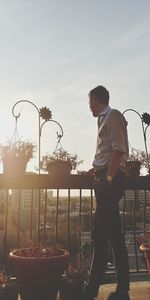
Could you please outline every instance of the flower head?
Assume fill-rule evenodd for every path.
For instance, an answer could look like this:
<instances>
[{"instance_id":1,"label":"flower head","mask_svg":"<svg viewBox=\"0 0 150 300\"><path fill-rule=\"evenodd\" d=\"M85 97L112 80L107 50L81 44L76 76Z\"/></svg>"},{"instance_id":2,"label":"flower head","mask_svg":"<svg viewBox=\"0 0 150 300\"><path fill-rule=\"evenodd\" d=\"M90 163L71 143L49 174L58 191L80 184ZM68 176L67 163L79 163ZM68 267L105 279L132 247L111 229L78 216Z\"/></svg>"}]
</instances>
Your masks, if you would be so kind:
<instances>
[{"instance_id":1,"label":"flower head","mask_svg":"<svg viewBox=\"0 0 150 300\"><path fill-rule=\"evenodd\" d=\"M150 125L150 114L147 113L143 113L142 116L142 120L145 124Z\"/></svg>"},{"instance_id":2,"label":"flower head","mask_svg":"<svg viewBox=\"0 0 150 300\"><path fill-rule=\"evenodd\" d=\"M47 107L43 107L39 110L40 112L40 118L41 116L43 120L44 119L46 121L50 121L48 120L52 119L52 113Z\"/></svg>"}]
</instances>

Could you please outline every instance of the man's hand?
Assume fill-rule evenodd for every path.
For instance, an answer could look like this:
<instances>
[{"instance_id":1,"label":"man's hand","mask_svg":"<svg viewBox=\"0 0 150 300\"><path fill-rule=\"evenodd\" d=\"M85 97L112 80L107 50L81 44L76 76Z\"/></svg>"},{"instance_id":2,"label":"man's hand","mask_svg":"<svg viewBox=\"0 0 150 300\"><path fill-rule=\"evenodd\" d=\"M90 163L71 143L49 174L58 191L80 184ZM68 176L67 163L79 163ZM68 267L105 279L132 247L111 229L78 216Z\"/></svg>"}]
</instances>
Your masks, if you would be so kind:
<instances>
[{"instance_id":1,"label":"man's hand","mask_svg":"<svg viewBox=\"0 0 150 300\"><path fill-rule=\"evenodd\" d=\"M94 167L92 168L87 171L87 175L93 175L94 177L96 170Z\"/></svg>"}]
</instances>

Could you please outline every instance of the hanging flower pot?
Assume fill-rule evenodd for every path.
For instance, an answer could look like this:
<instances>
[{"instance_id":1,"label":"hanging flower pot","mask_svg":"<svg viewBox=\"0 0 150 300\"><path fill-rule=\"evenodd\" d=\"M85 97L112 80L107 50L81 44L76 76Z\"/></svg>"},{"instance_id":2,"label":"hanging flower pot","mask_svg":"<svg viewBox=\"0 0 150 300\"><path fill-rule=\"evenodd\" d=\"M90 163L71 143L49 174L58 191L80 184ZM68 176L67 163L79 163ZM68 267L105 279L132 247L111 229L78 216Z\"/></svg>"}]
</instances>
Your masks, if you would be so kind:
<instances>
[{"instance_id":1,"label":"hanging flower pot","mask_svg":"<svg viewBox=\"0 0 150 300\"><path fill-rule=\"evenodd\" d=\"M36 149L36 145L33 143L32 142L19 140L18 142L12 143L9 142L5 145L1 145L0 148L0 153L1 159L3 163L3 170L4 174L9 175L13 174L13 176L16 175L20 175L25 173L27 164L29 160L33 157L33 153L34 153Z\"/></svg>"},{"instance_id":2,"label":"hanging flower pot","mask_svg":"<svg viewBox=\"0 0 150 300\"><path fill-rule=\"evenodd\" d=\"M26 170L27 163L28 161L21 159L23 158L11 157L5 157L2 159L3 165L3 173L7 175L12 174L16 174L14 173L21 175L19 174L24 174Z\"/></svg>"},{"instance_id":3,"label":"hanging flower pot","mask_svg":"<svg viewBox=\"0 0 150 300\"><path fill-rule=\"evenodd\" d=\"M20 295L22 300L55 300L58 292L59 283L61 278L61 276L67 267L68 262L69 254L66 250L60 249L54 249L46 248L48 249L34 248L20 248L22 249L13 250L9 255L9 257L14 263L16 278L16 280L19 286Z\"/></svg>"},{"instance_id":4,"label":"hanging flower pot","mask_svg":"<svg viewBox=\"0 0 150 300\"><path fill-rule=\"evenodd\" d=\"M61 148L60 148L55 152L54 151L53 155L45 155L42 157L41 164L41 169L44 171L48 171L49 175L52 177L60 178L69 176L72 170L76 170L77 166L82 163L82 161L78 159L78 158L77 154L73 155Z\"/></svg>"},{"instance_id":5,"label":"hanging flower pot","mask_svg":"<svg viewBox=\"0 0 150 300\"><path fill-rule=\"evenodd\" d=\"M140 175L141 163L140 161L136 160L134 161L130 160L126 162L126 174L127 176L131 176L135 177L133 176L138 176Z\"/></svg>"},{"instance_id":6,"label":"hanging flower pot","mask_svg":"<svg viewBox=\"0 0 150 300\"><path fill-rule=\"evenodd\" d=\"M70 175L72 168L71 163L59 160L55 160L57 161L50 161L47 166L47 170L50 176L55 177L66 177Z\"/></svg>"}]
</instances>

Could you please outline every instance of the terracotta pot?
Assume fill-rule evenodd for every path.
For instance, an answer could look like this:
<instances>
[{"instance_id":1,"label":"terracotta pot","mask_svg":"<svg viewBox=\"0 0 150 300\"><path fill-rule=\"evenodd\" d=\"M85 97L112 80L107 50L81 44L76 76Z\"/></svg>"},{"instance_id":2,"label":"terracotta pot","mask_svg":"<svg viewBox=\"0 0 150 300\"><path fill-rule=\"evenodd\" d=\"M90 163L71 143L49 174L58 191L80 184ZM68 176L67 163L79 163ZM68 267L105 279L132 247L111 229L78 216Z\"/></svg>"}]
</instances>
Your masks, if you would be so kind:
<instances>
[{"instance_id":1,"label":"terracotta pot","mask_svg":"<svg viewBox=\"0 0 150 300\"><path fill-rule=\"evenodd\" d=\"M16 280L19 286L19 290L20 294L22 300L55 300L58 292L59 283L61 279L61 276L67 267L68 262L69 254L66 250L62 249L56 249L57 253L52 256L32 257L21 256L20 253L24 252L25 254L30 248L23 248L21 249L13 250L9 255L9 257L14 263L16 278Z\"/></svg>"},{"instance_id":2,"label":"terracotta pot","mask_svg":"<svg viewBox=\"0 0 150 300\"><path fill-rule=\"evenodd\" d=\"M20 158L14 157L15 158L10 157L6 157L2 159L3 163L3 173L7 175L9 175L13 174L14 177L14 173L16 175L24 174L26 170L26 165L27 167L28 160Z\"/></svg>"},{"instance_id":3,"label":"terracotta pot","mask_svg":"<svg viewBox=\"0 0 150 300\"><path fill-rule=\"evenodd\" d=\"M68 162L56 160L56 161L49 162L48 167L47 165L47 170L50 176L54 177L58 177L60 178L69 176L71 172L72 168L71 164Z\"/></svg>"},{"instance_id":4,"label":"terracotta pot","mask_svg":"<svg viewBox=\"0 0 150 300\"><path fill-rule=\"evenodd\" d=\"M144 254L144 256L145 258L148 271L149 275L150 273L150 243L144 243L140 245L140 249Z\"/></svg>"},{"instance_id":5,"label":"terracotta pot","mask_svg":"<svg viewBox=\"0 0 150 300\"><path fill-rule=\"evenodd\" d=\"M138 176L140 175L141 163L140 161L127 161L126 164L126 175L129 176Z\"/></svg>"}]
</instances>

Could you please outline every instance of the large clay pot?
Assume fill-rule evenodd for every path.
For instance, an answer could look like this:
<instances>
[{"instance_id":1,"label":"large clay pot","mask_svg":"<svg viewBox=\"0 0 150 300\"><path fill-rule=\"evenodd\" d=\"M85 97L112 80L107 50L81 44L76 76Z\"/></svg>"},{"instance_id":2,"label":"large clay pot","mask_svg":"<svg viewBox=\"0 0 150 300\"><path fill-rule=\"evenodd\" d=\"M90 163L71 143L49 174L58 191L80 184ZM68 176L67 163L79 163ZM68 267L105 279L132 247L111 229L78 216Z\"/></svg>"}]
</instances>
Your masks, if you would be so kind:
<instances>
[{"instance_id":1,"label":"large clay pot","mask_svg":"<svg viewBox=\"0 0 150 300\"><path fill-rule=\"evenodd\" d=\"M19 290L20 294L22 300L55 300L58 292L59 283L61 279L61 276L67 267L68 262L69 254L66 250L62 249L58 249L50 256L45 256L33 257L35 256L26 257L26 252L28 252L30 248L24 248L20 249L14 250L9 254L9 257L14 263L16 278L16 280L19 286ZM24 255L21 254L24 253Z\"/></svg>"},{"instance_id":2,"label":"large clay pot","mask_svg":"<svg viewBox=\"0 0 150 300\"><path fill-rule=\"evenodd\" d=\"M140 249L144 254L144 255L146 262L148 272L150 275L150 243L144 243L140 245Z\"/></svg>"}]
</instances>

